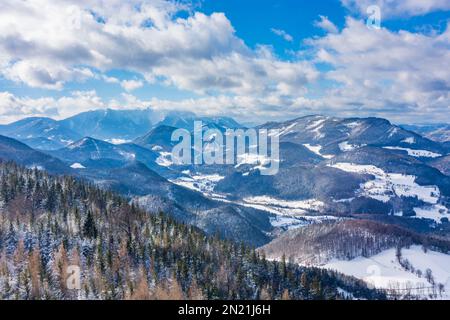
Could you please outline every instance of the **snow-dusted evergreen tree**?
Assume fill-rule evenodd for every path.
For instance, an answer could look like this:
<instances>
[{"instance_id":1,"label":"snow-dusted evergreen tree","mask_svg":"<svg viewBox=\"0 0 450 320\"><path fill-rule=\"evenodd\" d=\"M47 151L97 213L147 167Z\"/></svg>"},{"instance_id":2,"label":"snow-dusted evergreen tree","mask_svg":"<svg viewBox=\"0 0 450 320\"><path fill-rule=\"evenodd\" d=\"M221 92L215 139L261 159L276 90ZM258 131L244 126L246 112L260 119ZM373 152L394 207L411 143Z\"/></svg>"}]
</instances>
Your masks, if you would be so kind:
<instances>
[{"instance_id":1,"label":"snow-dusted evergreen tree","mask_svg":"<svg viewBox=\"0 0 450 320\"><path fill-rule=\"evenodd\" d=\"M243 245L235 244L216 237L210 237L193 227L178 223L163 213L153 215L129 203L126 199L70 177L52 177L41 171L24 169L13 163L0 163L0 197L3 204L0 210L0 299L260 299L288 299L344 298L337 288L341 288L363 298L384 298L384 293L369 289L362 282L328 271L300 267L285 260L280 263L266 260L264 255Z\"/></svg>"}]
</instances>

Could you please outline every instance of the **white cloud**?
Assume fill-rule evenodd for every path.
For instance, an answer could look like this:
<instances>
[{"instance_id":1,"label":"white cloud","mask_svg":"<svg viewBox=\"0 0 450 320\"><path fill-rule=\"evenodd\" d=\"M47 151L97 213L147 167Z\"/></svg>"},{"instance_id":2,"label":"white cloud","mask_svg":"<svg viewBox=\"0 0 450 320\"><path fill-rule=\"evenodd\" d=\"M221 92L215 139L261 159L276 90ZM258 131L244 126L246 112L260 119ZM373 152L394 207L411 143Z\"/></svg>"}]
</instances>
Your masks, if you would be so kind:
<instances>
[{"instance_id":1,"label":"white cloud","mask_svg":"<svg viewBox=\"0 0 450 320\"><path fill-rule=\"evenodd\" d=\"M6 92L0 94L0 111L1 121L32 115L48 115L60 118L86 110L107 107L126 108L150 106L161 109L195 110L204 115L227 114L242 119L253 120L257 118L271 120L315 113L337 113L344 116L375 115L391 118L422 118L443 120L449 113L450 27L442 34L426 35L403 31L393 32L385 29L369 30L362 21L349 18L341 31L327 17L321 16L315 25L327 31L325 36L308 40L315 57L315 61L295 60L283 60L276 56L268 46L259 46L255 49L249 48L236 34L231 23L223 13L206 14L195 12L182 19L176 13L189 7L173 2L158 0L103 1L99 0L24 1L4 0L0 2L0 76L33 87L61 90L67 82L82 81L94 77L109 83L120 84L126 92L119 101L104 101L93 91L75 92L66 97L34 99L14 96ZM107 76L109 70L125 70L148 82L159 82L203 95L199 98L176 101L156 99L142 101L128 93L144 85L144 80L124 80ZM383 16L388 13L394 15L403 10L410 15L446 8L446 3L437 1L406 1L399 4L385 0L382 10ZM344 4L365 13L367 1L343 0ZM313 62L326 62L333 70L319 73ZM289 41L289 35L281 30L271 30ZM303 57L305 52L298 52L298 57Z\"/></svg>"},{"instance_id":2,"label":"white cloud","mask_svg":"<svg viewBox=\"0 0 450 320\"><path fill-rule=\"evenodd\" d=\"M105 75L101 75L100 78L104 80L107 83L113 84L117 84L120 83L120 80L114 77L110 77Z\"/></svg>"},{"instance_id":3,"label":"white cloud","mask_svg":"<svg viewBox=\"0 0 450 320\"><path fill-rule=\"evenodd\" d=\"M315 26L320 28L330 33L337 33L338 31L338 29L335 24L328 19L328 17L320 15L319 18L321 19L314 23Z\"/></svg>"},{"instance_id":4,"label":"white cloud","mask_svg":"<svg viewBox=\"0 0 450 320\"><path fill-rule=\"evenodd\" d=\"M47 65L29 60L22 60L8 66L3 69L3 74L7 79L28 84L31 87L36 87L48 89L54 89L58 90L62 89L65 82L72 81L83 81L94 76L94 74L88 68L78 68L74 67L70 69L60 65L52 64Z\"/></svg>"},{"instance_id":5,"label":"white cloud","mask_svg":"<svg viewBox=\"0 0 450 320\"><path fill-rule=\"evenodd\" d=\"M413 33L405 31L393 32L386 29L375 30L367 28L363 22L348 17L344 30L337 34L328 34L324 37L310 40L309 44L315 48L317 53L316 57L318 61L327 63L332 66L332 70L323 74L324 78L336 84L326 92L322 101L329 109L341 113L366 114L376 114L393 119L400 118L416 121L425 117L429 120L447 118L450 110L450 39L450 27L441 35L426 35Z\"/></svg>"},{"instance_id":6,"label":"white cloud","mask_svg":"<svg viewBox=\"0 0 450 320\"><path fill-rule=\"evenodd\" d=\"M144 84L142 81L138 80L123 80L122 82L121 80L121 85L127 92L135 90L142 87Z\"/></svg>"},{"instance_id":7,"label":"white cloud","mask_svg":"<svg viewBox=\"0 0 450 320\"><path fill-rule=\"evenodd\" d=\"M271 27L271 32L281 37L285 40L289 42L291 42L295 39L292 36L285 31L280 29L272 28Z\"/></svg>"},{"instance_id":8,"label":"white cloud","mask_svg":"<svg viewBox=\"0 0 450 320\"><path fill-rule=\"evenodd\" d=\"M122 101L110 101L109 108L125 108L129 109L138 108L151 108L157 111L163 112L174 111L193 111L197 114L203 116L211 116L226 115L237 119L240 121L270 121L287 119L296 117L313 112L317 104L317 101L301 98L293 99L285 96L277 95L257 96L241 95L236 95L232 96L228 95L210 96L196 98L177 100L171 100L154 98L147 100L141 100L131 94L125 93L122 96Z\"/></svg>"},{"instance_id":9,"label":"white cloud","mask_svg":"<svg viewBox=\"0 0 450 320\"><path fill-rule=\"evenodd\" d=\"M88 0L81 2L73 0L52 1L38 0L26 2L18 2L14 0L4 0L0 6L0 49L9 67L0 70L7 78L30 86L51 89L61 89L66 82L83 80L83 71L88 67L104 72L114 69L127 70L141 75L148 81L161 81L182 89L205 93L240 94L244 93L261 94L278 91L301 91L303 86L316 78L317 73L312 65L303 61L282 61L265 49L252 50L236 35L233 26L223 13L204 14L197 11L186 18L174 17L177 12L185 8L177 3L160 0L132 1L114 1ZM123 86L128 90L135 88L138 83L124 82ZM115 81L106 77L104 81Z\"/></svg>"},{"instance_id":10,"label":"white cloud","mask_svg":"<svg viewBox=\"0 0 450 320\"><path fill-rule=\"evenodd\" d=\"M7 123L21 119L25 117L38 116L52 117L58 119L68 117L77 113L94 109L101 109L107 106L100 97L98 97L95 91L75 91L69 96L64 96L58 99L51 97L34 98L24 97L18 97L8 92L0 92L0 123Z\"/></svg>"},{"instance_id":11,"label":"white cloud","mask_svg":"<svg viewBox=\"0 0 450 320\"><path fill-rule=\"evenodd\" d=\"M383 17L391 18L392 17L404 17L422 15L435 11L443 11L450 10L450 1L446 0L400 0L402 1L394 0L341 0L342 4L346 7L363 15L366 15L368 6L376 5L379 6Z\"/></svg>"},{"instance_id":12,"label":"white cloud","mask_svg":"<svg viewBox=\"0 0 450 320\"><path fill-rule=\"evenodd\" d=\"M263 96L235 95L223 95L177 100L171 100L154 98L147 100L142 100L129 93L123 93L120 99L114 99L107 101L98 96L95 91L75 91L68 96L64 96L57 99L52 97L32 98L26 98L17 97L8 92L0 92L0 123L9 123L26 117L37 116L47 116L57 119L65 118L84 111L109 108L116 109L140 109L151 108L158 112L179 111L194 111L199 115L208 116L227 115L243 121L272 120L278 120L298 117L301 113L312 113L318 102L303 98L295 98L274 94Z\"/></svg>"}]
</instances>

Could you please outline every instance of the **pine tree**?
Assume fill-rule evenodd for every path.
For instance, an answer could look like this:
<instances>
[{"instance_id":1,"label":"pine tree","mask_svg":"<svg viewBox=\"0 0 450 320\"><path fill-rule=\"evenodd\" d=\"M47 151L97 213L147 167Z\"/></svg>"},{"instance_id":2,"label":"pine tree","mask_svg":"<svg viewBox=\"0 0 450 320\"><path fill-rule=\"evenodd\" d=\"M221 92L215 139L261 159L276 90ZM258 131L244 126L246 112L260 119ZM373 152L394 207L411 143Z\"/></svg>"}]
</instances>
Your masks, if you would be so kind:
<instances>
[{"instance_id":1,"label":"pine tree","mask_svg":"<svg viewBox=\"0 0 450 320\"><path fill-rule=\"evenodd\" d=\"M88 211L86 219L83 226L83 231L85 236L91 239L95 239L97 236L97 228L96 228L94 219L92 214L91 211Z\"/></svg>"}]
</instances>

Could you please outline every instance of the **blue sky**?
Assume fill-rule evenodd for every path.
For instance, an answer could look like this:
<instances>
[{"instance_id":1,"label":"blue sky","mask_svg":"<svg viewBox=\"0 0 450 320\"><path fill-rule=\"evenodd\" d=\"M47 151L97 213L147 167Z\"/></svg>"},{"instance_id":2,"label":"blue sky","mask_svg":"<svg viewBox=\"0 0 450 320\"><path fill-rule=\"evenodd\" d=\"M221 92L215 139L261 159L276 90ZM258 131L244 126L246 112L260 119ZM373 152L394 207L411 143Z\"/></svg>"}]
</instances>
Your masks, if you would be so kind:
<instances>
[{"instance_id":1,"label":"blue sky","mask_svg":"<svg viewBox=\"0 0 450 320\"><path fill-rule=\"evenodd\" d=\"M63 0L56 3L46 0L21 3L11 0L4 0L0 6L0 122L5 123L29 116L45 116L63 118L82 111L103 108L129 109L149 107L160 110L189 110L204 115L231 115L242 121L260 121L291 118L308 114L326 114L340 116L381 116L396 122L440 122L450 120L450 57L449 2L441 0L406 1L372 0L332 0L310 1L288 0L226 0L178 1L153 0L109 1L107 7L102 1L92 0L83 1ZM381 29L365 26L369 16L365 9L375 4L381 13Z\"/></svg>"}]
</instances>

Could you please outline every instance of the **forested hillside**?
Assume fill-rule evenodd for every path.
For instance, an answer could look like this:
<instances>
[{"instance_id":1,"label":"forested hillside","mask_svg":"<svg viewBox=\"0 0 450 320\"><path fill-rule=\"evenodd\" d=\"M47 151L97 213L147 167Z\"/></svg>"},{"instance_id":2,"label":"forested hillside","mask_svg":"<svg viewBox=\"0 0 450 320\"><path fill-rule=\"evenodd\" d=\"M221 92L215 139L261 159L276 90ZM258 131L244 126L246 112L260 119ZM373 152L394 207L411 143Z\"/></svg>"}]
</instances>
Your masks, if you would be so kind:
<instances>
[{"instance_id":1,"label":"forested hillside","mask_svg":"<svg viewBox=\"0 0 450 320\"><path fill-rule=\"evenodd\" d=\"M329 271L305 268L284 261L274 263L248 247L208 236L193 227L177 223L163 214L152 215L129 203L122 197L70 177L53 177L42 171L25 169L9 162L0 164L0 299L236 299L336 299L350 297L373 299L386 298L382 292L371 290L361 281ZM81 273L81 290L72 290L67 287L68 266L79 266Z\"/></svg>"},{"instance_id":2,"label":"forested hillside","mask_svg":"<svg viewBox=\"0 0 450 320\"><path fill-rule=\"evenodd\" d=\"M387 249L408 247L414 245L424 246L424 248L446 253L450 252L450 241L442 237L418 233L404 228L374 221L352 219L335 222L326 222L319 224L315 224L302 228L291 230L259 249L266 254L267 258L279 260L284 255L297 263L308 265L318 265L326 263L332 259L351 260L357 257L371 257Z\"/></svg>"}]
</instances>

